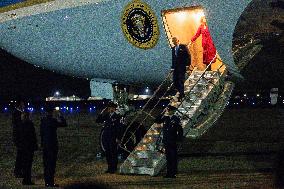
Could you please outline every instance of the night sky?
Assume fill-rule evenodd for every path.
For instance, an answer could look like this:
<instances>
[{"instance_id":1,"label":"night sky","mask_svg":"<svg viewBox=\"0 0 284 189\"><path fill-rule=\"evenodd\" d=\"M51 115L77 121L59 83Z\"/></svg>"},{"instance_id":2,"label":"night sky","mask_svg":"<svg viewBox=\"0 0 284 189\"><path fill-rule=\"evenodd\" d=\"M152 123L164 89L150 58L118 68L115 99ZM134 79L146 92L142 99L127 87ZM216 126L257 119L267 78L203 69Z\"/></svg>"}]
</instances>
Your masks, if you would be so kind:
<instances>
[{"instance_id":1,"label":"night sky","mask_svg":"<svg viewBox=\"0 0 284 189\"><path fill-rule=\"evenodd\" d=\"M15 57L0 49L0 100L6 100L13 99L18 96L24 97L28 99L36 100L40 100L48 96L52 96L56 90L59 90L62 95L67 96L75 94L80 97L86 97L90 96L89 82L85 79L68 76L63 75L39 68L25 62Z\"/></svg>"}]
</instances>

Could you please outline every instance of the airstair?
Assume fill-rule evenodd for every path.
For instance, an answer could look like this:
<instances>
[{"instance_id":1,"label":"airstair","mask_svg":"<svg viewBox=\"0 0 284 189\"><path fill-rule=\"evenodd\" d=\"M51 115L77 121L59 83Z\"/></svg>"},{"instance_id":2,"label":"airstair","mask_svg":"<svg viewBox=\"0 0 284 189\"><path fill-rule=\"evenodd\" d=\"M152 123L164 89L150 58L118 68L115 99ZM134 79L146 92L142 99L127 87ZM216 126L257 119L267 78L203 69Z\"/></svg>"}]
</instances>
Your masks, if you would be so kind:
<instances>
[{"instance_id":1,"label":"airstair","mask_svg":"<svg viewBox=\"0 0 284 189\"><path fill-rule=\"evenodd\" d=\"M198 138L208 130L221 115L227 104L233 89L234 85L232 82L225 80L226 74L226 70L221 72L220 68L216 71L206 71L208 66L205 71L201 71L193 70L192 72L185 82L185 97L182 102L178 102L175 96L169 103L179 109L174 113L180 117L185 137L194 138ZM125 174L145 174L153 176L157 175L164 167L166 163L163 144L162 143L162 124L158 124L153 122L150 128L142 139L120 167L120 173ZM149 112L145 113L145 118L150 116L153 120L152 111L156 106Z\"/></svg>"}]
</instances>

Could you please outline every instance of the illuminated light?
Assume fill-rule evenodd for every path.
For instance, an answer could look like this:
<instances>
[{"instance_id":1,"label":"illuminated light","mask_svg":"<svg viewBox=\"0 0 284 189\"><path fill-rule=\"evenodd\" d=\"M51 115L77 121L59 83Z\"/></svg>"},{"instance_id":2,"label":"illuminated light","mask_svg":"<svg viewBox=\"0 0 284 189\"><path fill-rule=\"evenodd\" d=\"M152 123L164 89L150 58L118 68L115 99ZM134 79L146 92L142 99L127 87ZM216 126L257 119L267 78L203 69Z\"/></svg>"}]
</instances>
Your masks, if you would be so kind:
<instances>
[{"instance_id":1,"label":"illuminated light","mask_svg":"<svg viewBox=\"0 0 284 189\"><path fill-rule=\"evenodd\" d=\"M93 108L95 109L97 107L94 106Z\"/></svg>"},{"instance_id":2,"label":"illuminated light","mask_svg":"<svg viewBox=\"0 0 284 189\"><path fill-rule=\"evenodd\" d=\"M6 111L9 109L6 107L3 109Z\"/></svg>"},{"instance_id":3,"label":"illuminated light","mask_svg":"<svg viewBox=\"0 0 284 189\"><path fill-rule=\"evenodd\" d=\"M75 107L78 109L79 109L79 107Z\"/></svg>"},{"instance_id":4,"label":"illuminated light","mask_svg":"<svg viewBox=\"0 0 284 189\"><path fill-rule=\"evenodd\" d=\"M186 12L178 12L177 14L176 12L178 20L180 21L184 21L185 20L187 16Z\"/></svg>"},{"instance_id":5,"label":"illuminated light","mask_svg":"<svg viewBox=\"0 0 284 189\"><path fill-rule=\"evenodd\" d=\"M200 19L205 16L204 12L201 10L198 11L193 15L194 19L198 21L199 23L200 21Z\"/></svg>"},{"instance_id":6,"label":"illuminated light","mask_svg":"<svg viewBox=\"0 0 284 189\"><path fill-rule=\"evenodd\" d=\"M30 104L31 103L26 104L29 106Z\"/></svg>"},{"instance_id":7,"label":"illuminated light","mask_svg":"<svg viewBox=\"0 0 284 189\"><path fill-rule=\"evenodd\" d=\"M92 109L93 108L89 108L90 112Z\"/></svg>"},{"instance_id":8,"label":"illuminated light","mask_svg":"<svg viewBox=\"0 0 284 189\"><path fill-rule=\"evenodd\" d=\"M43 106L42 108L41 106L41 110L44 110Z\"/></svg>"},{"instance_id":9,"label":"illuminated light","mask_svg":"<svg viewBox=\"0 0 284 189\"><path fill-rule=\"evenodd\" d=\"M55 107L55 110L60 110L60 108L59 107Z\"/></svg>"},{"instance_id":10,"label":"illuminated light","mask_svg":"<svg viewBox=\"0 0 284 189\"><path fill-rule=\"evenodd\" d=\"M55 93L56 96L59 96L60 94L59 90L58 92L57 90Z\"/></svg>"},{"instance_id":11,"label":"illuminated light","mask_svg":"<svg viewBox=\"0 0 284 189\"><path fill-rule=\"evenodd\" d=\"M245 97L248 95L246 94L242 95Z\"/></svg>"},{"instance_id":12,"label":"illuminated light","mask_svg":"<svg viewBox=\"0 0 284 189\"><path fill-rule=\"evenodd\" d=\"M259 94L255 95L258 97L261 95Z\"/></svg>"},{"instance_id":13,"label":"illuminated light","mask_svg":"<svg viewBox=\"0 0 284 189\"><path fill-rule=\"evenodd\" d=\"M149 93L149 89L148 88L144 91L147 93Z\"/></svg>"},{"instance_id":14,"label":"illuminated light","mask_svg":"<svg viewBox=\"0 0 284 189\"><path fill-rule=\"evenodd\" d=\"M164 107L166 105L163 104L162 106Z\"/></svg>"}]
</instances>

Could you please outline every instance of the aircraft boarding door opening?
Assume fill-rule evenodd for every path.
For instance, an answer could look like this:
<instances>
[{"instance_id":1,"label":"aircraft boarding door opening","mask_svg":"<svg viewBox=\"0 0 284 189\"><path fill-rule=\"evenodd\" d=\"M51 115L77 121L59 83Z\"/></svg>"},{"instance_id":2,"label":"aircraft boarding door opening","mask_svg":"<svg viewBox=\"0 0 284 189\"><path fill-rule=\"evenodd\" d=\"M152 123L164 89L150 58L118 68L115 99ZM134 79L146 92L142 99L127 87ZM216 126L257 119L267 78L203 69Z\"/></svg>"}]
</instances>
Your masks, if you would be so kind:
<instances>
[{"instance_id":1,"label":"aircraft boarding door opening","mask_svg":"<svg viewBox=\"0 0 284 189\"><path fill-rule=\"evenodd\" d=\"M202 7L198 6L196 7L186 7L167 10L162 11L162 17L165 31L169 41L170 46L173 47L172 38L177 37L181 44L189 44L192 38L196 33L200 25L201 18L205 16ZM199 70L203 70L207 67L203 62L203 60L202 33L192 44L189 49L191 56L191 62L190 71L195 67ZM222 62L217 52L217 58L215 63L213 63L211 67L213 71L219 68L222 73L226 66L222 66Z\"/></svg>"}]
</instances>

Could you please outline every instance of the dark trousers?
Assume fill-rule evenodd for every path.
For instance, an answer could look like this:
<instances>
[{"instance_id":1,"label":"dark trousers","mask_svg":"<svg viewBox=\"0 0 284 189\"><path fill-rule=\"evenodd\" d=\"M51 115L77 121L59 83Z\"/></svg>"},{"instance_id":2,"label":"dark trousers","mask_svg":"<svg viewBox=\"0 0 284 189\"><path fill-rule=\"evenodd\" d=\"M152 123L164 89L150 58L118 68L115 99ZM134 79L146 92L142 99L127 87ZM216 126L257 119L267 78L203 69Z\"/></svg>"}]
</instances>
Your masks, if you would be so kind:
<instances>
[{"instance_id":1,"label":"dark trousers","mask_svg":"<svg viewBox=\"0 0 284 189\"><path fill-rule=\"evenodd\" d=\"M167 144L169 145L165 145L165 149L167 164L167 175L169 176L173 176L177 174L177 163L178 159L177 152L177 145L175 144Z\"/></svg>"},{"instance_id":2,"label":"dark trousers","mask_svg":"<svg viewBox=\"0 0 284 189\"><path fill-rule=\"evenodd\" d=\"M32 165L33 161L34 151L25 151L23 155L23 182L28 183L32 182L31 181L31 173Z\"/></svg>"},{"instance_id":3,"label":"dark trousers","mask_svg":"<svg viewBox=\"0 0 284 189\"><path fill-rule=\"evenodd\" d=\"M113 172L117 170L118 158L117 146L116 142L110 142L105 144L105 153L108 166L108 171L109 171Z\"/></svg>"},{"instance_id":4,"label":"dark trousers","mask_svg":"<svg viewBox=\"0 0 284 189\"><path fill-rule=\"evenodd\" d=\"M56 165L58 150L43 149L43 156L44 172L44 176L45 184L54 184L54 178Z\"/></svg>"},{"instance_id":5,"label":"dark trousers","mask_svg":"<svg viewBox=\"0 0 284 189\"><path fill-rule=\"evenodd\" d=\"M173 76L173 83L175 88L180 94L181 95L183 96L184 94L184 84L185 76L185 72L180 72L177 70L178 71L174 71Z\"/></svg>"},{"instance_id":6,"label":"dark trousers","mask_svg":"<svg viewBox=\"0 0 284 189\"><path fill-rule=\"evenodd\" d=\"M17 175L22 176L23 174L23 154L24 154L23 150L17 147L16 156L15 166L14 170L14 174Z\"/></svg>"}]
</instances>

